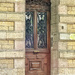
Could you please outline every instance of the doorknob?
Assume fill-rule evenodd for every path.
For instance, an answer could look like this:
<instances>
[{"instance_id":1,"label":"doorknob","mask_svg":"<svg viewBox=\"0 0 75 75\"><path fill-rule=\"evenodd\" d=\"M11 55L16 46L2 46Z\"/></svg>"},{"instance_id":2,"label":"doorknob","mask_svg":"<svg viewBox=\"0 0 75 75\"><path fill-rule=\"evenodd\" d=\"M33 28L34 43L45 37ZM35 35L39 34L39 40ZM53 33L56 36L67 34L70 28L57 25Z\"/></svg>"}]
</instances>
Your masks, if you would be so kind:
<instances>
[{"instance_id":1,"label":"doorknob","mask_svg":"<svg viewBox=\"0 0 75 75\"><path fill-rule=\"evenodd\" d=\"M33 53L34 54L38 54L40 52L38 50L34 50Z\"/></svg>"}]
</instances>

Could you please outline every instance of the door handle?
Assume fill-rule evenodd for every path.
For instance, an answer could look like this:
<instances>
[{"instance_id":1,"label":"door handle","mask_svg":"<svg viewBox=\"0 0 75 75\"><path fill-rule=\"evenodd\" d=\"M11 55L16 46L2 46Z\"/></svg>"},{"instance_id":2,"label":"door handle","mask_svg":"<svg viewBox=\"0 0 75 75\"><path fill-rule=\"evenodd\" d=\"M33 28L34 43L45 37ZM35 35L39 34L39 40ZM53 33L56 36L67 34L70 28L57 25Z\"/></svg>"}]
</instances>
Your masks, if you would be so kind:
<instances>
[{"instance_id":1,"label":"door handle","mask_svg":"<svg viewBox=\"0 0 75 75\"><path fill-rule=\"evenodd\" d=\"M38 54L40 52L38 50L34 50L33 53L34 54Z\"/></svg>"}]
</instances>

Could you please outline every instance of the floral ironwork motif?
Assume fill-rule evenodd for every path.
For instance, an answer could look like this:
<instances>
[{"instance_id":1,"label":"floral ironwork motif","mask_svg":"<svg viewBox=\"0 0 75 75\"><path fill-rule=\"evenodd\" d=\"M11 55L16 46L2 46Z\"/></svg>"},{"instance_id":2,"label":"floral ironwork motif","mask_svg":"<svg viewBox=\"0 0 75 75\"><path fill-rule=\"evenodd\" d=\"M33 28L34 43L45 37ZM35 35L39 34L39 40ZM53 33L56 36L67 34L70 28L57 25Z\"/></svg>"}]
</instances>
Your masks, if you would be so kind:
<instances>
[{"instance_id":1,"label":"floral ironwork motif","mask_svg":"<svg viewBox=\"0 0 75 75\"><path fill-rule=\"evenodd\" d=\"M37 25L38 29L37 27L38 35L38 48L47 48L47 13L45 12L38 12L37 17Z\"/></svg>"},{"instance_id":2,"label":"floral ironwork motif","mask_svg":"<svg viewBox=\"0 0 75 75\"><path fill-rule=\"evenodd\" d=\"M37 38L38 45L38 48L47 48L47 12L37 12L37 36L38 40ZM33 32L34 28L33 29L34 26L34 22L33 24L34 18L34 13L32 12L26 12L26 39L25 44L26 48L34 48L34 30Z\"/></svg>"},{"instance_id":3,"label":"floral ironwork motif","mask_svg":"<svg viewBox=\"0 0 75 75\"><path fill-rule=\"evenodd\" d=\"M49 6L52 4L49 2L47 2L43 0L26 0L26 3L29 4L35 4L40 5L38 4Z\"/></svg>"},{"instance_id":4,"label":"floral ironwork motif","mask_svg":"<svg viewBox=\"0 0 75 75\"><path fill-rule=\"evenodd\" d=\"M34 46L34 38L33 35L34 37L33 32L33 14L35 13L31 12L26 12L26 34L25 47L28 48L33 48Z\"/></svg>"},{"instance_id":5,"label":"floral ironwork motif","mask_svg":"<svg viewBox=\"0 0 75 75\"><path fill-rule=\"evenodd\" d=\"M27 4L26 10L41 10L46 11L50 11L50 8L51 2L43 0L26 0L26 6ZM29 6L28 7L28 5L29 5Z\"/></svg>"}]
</instances>

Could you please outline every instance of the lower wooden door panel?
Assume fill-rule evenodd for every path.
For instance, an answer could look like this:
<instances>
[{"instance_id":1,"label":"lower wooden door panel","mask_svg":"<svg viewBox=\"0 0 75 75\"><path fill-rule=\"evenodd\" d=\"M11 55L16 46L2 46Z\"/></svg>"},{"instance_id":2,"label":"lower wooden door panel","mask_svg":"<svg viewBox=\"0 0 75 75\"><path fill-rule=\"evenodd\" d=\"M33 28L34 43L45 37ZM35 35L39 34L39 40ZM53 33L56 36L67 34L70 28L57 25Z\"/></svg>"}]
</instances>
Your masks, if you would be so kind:
<instances>
[{"instance_id":1,"label":"lower wooden door panel","mask_svg":"<svg viewBox=\"0 0 75 75\"><path fill-rule=\"evenodd\" d=\"M30 53L26 53L26 57L25 66L26 67L25 70L26 70L25 75L49 75L50 73L50 61L49 54L41 53L36 54Z\"/></svg>"}]
</instances>

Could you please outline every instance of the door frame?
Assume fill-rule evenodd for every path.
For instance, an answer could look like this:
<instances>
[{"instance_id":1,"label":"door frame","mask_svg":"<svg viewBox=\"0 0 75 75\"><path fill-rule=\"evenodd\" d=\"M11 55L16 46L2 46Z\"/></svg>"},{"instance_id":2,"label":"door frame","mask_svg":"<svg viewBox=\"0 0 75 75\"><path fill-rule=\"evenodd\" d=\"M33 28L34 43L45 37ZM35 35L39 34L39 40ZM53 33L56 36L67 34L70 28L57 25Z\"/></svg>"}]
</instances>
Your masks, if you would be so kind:
<instances>
[{"instance_id":1,"label":"door frame","mask_svg":"<svg viewBox=\"0 0 75 75\"><path fill-rule=\"evenodd\" d=\"M50 11L47 11L47 39L48 37L47 42L47 46L49 47L47 47L49 51L49 52L46 53L49 53L49 58L48 56L49 60L49 64L48 68L49 72L48 70L49 74L48 75L50 74L51 75L51 48L50 39L51 27L50 25L51 15ZM36 50L35 48L34 50L30 49L33 51L29 51L29 50L25 48L25 52L27 53L30 52L30 53L34 51L35 50ZM34 31L38 32L36 30L38 29L34 30ZM29 10L30 11L35 11L33 10ZM40 54L42 51L41 49ZM45 49L44 52L46 52L46 51ZM35 13L36 15L36 10ZM36 17L35 15L34 18ZM34 28L36 28L35 26ZM36 43L35 41L34 43ZM36 23L36 22L35 21L35 23ZM35 33L35 35L36 35L36 34ZM38 50L39 50L39 49L38 48ZM27 11L28 11L28 10L27 10Z\"/></svg>"}]
</instances>

